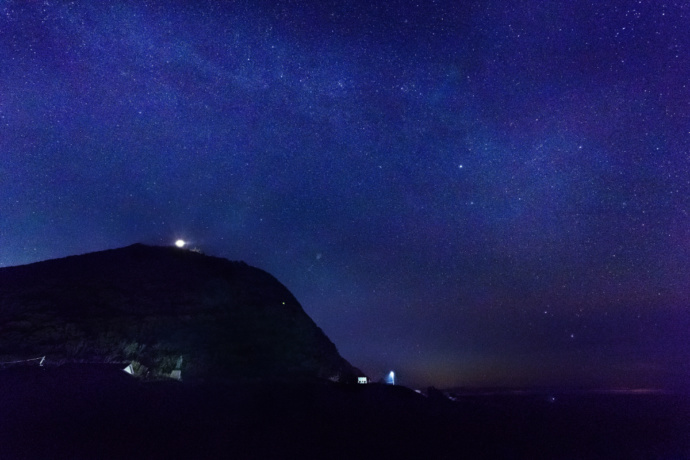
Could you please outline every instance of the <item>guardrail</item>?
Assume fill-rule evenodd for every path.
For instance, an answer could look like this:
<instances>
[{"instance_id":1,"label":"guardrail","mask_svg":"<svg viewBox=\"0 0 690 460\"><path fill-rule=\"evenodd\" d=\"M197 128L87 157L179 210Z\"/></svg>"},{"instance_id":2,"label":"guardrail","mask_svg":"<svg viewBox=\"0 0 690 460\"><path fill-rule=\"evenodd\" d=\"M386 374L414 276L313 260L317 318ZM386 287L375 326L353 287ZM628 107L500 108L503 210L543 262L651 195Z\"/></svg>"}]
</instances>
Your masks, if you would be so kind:
<instances>
[{"instance_id":1,"label":"guardrail","mask_svg":"<svg viewBox=\"0 0 690 460\"><path fill-rule=\"evenodd\" d=\"M34 358L23 360L18 360L6 362L0 362L0 366L6 365L9 364L14 364L27 362L36 361L40 361L38 366L43 366L46 356L41 356L43 357Z\"/></svg>"}]
</instances>

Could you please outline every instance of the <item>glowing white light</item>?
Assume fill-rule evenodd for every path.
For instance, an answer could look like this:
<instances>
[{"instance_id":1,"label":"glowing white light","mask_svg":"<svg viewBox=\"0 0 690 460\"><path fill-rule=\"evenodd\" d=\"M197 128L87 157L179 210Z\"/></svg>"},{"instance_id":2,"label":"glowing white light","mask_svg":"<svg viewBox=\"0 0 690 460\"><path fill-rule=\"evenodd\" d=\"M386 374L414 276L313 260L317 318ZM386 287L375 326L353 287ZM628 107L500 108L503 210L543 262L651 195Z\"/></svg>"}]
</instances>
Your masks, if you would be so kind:
<instances>
[{"instance_id":1,"label":"glowing white light","mask_svg":"<svg viewBox=\"0 0 690 460\"><path fill-rule=\"evenodd\" d=\"M186 244L186 242L184 240L180 239L176 241L175 244L178 248L183 248Z\"/></svg>"}]
</instances>

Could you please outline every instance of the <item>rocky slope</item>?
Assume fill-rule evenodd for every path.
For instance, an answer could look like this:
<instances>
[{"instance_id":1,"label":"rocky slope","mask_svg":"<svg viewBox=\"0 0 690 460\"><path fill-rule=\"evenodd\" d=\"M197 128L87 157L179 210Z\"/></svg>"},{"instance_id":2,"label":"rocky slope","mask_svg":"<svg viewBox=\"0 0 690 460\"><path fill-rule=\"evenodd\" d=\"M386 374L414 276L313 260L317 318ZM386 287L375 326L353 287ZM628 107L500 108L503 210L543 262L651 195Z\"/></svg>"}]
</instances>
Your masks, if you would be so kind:
<instances>
[{"instance_id":1,"label":"rocky slope","mask_svg":"<svg viewBox=\"0 0 690 460\"><path fill-rule=\"evenodd\" d=\"M341 379L351 379L359 372L338 354L335 346L308 316L288 289L266 272L248 265L172 247L154 247L137 244L129 247L0 269L0 363L46 356L47 365L69 362L94 362L126 365L133 362L133 372L151 377L176 376L179 369L183 379Z\"/></svg>"}]
</instances>

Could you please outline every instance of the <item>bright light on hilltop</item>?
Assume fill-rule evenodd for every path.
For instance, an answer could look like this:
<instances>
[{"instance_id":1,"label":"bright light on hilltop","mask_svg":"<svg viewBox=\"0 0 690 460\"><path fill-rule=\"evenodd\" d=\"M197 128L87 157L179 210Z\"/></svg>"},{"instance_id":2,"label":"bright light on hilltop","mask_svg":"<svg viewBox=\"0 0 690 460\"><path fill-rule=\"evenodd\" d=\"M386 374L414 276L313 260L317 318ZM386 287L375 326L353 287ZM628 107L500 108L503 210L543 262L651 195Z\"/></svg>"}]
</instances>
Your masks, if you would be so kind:
<instances>
[{"instance_id":1,"label":"bright light on hilltop","mask_svg":"<svg viewBox=\"0 0 690 460\"><path fill-rule=\"evenodd\" d=\"M179 239L175 242L175 246L179 247L177 248L182 248L187 244L184 240L180 239Z\"/></svg>"}]
</instances>

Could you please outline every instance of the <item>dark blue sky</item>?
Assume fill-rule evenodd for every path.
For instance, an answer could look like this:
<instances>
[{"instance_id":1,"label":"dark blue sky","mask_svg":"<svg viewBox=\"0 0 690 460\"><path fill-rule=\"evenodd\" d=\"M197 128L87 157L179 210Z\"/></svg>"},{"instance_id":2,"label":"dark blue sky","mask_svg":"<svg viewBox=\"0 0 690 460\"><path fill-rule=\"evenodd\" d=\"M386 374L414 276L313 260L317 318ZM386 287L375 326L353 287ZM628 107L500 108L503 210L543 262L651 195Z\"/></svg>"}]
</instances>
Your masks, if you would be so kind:
<instances>
[{"instance_id":1,"label":"dark blue sky","mask_svg":"<svg viewBox=\"0 0 690 460\"><path fill-rule=\"evenodd\" d=\"M597 386L670 386L690 384L690 14L688 2L619 1L275 1L179 2L2 1L0 10L0 267L139 243L168 244L181 237L208 254L244 261L269 271L286 285L347 358L375 379L396 368L399 382L414 385L490 385L577 384Z\"/></svg>"}]
</instances>

